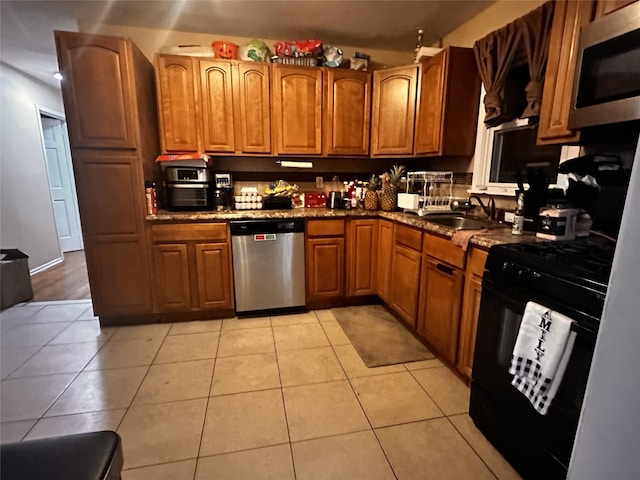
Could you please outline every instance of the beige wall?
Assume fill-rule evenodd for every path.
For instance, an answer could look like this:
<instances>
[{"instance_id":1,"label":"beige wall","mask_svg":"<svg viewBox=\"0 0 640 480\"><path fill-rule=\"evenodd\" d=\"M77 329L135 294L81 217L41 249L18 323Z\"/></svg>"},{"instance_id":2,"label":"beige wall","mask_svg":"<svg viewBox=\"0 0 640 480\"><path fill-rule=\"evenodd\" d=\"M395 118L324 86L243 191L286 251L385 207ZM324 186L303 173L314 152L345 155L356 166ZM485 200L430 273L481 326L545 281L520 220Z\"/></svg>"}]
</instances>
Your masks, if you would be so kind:
<instances>
[{"instance_id":1,"label":"beige wall","mask_svg":"<svg viewBox=\"0 0 640 480\"><path fill-rule=\"evenodd\" d=\"M442 42L443 47L451 46L472 47L475 41L498 29L533 10L547 1L545 0L524 0L520 1L508 0L499 0L476 16L458 28L443 37Z\"/></svg>"},{"instance_id":2,"label":"beige wall","mask_svg":"<svg viewBox=\"0 0 640 480\"><path fill-rule=\"evenodd\" d=\"M60 90L39 82L0 62L1 141L0 146L0 243L3 248L18 248L29 256L29 266L32 270L62 257L53 212L53 205L49 187L46 159L43 147L39 115L36 105L60 112L64 112Z\"/></svg>"},{"instance_id":3,"label":"beige wall","mask_svg":"<svg viewBox=\"0 0 640 480\"><path fill-rule=\"evenodd\" d=\"M153 62L155 54L159 52L163 47L182 45L211 45L212 41L222 39L234 42L239 45L246 44L252 37L237 37L212 33L195 33L135 27L101 24L84 23L79 25L79 32L90 32L131 38L144 54L148 58ZM413 63L413 49L402 52L372 49L364 47L337 45L343 50L345 58L352 56L356 50L370 54L373 63L383 66L392 66ZM276 40L262 38L273 52L273 46ZM330 39L324 39L326 44L331 44Z\"/></svg>"}]
</instances>

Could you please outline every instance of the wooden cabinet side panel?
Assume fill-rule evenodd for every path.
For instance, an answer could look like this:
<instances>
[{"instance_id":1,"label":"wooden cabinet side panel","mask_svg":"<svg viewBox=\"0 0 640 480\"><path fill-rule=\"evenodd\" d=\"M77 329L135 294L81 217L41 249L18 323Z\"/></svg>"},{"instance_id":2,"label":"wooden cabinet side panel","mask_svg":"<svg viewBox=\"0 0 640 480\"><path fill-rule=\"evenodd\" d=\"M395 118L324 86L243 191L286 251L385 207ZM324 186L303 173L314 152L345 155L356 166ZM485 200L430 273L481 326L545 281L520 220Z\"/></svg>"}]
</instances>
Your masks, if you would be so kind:
<instances>
[{"instance_id":1,"label":"wooden cabinet side panel","mask_svg":"<svg viewBox=\"0 0 640 480\"><path fill-rule=\"evenodd\" d=\"M278 154L300 154L321 155L322 148L322 70L309 68L280 66L274 66L273 73L274 103L273 107L274 121L273 127L276 142L275 146Z\"/></svg>"},{"instance_id":2,"label":"wooden cabinet side panel","mask_svg":"<svg viewBox=\"0 0 640 480\"><path fill-rule=\"evenodd\" d=\"M455 365L457 350L464 276L461 271L445 266L446 271L441 270L439 261L425 255L423 267L422 290L423 299L421 303L422 307L418 327L418 333L444 357L449 362Z\"/></svg>"},{"instance_id":3,"label":"wooden cabinet side panel","mask_svg":"<svg viewBox=\"0 0 640 480\"><path fill-rule=\"evenodd\" d=\"M353 220L349 223L348 236L348 292L349 296L367 295L372 295L376 294L375 278L377 258L377 237L378 227L377 220Z\"/></svg>"},{"instance_id":4,"label":"wooden cabinet side panel","mask_svg":"<svg viewBox=\"0 0 640 480\"><path fill-rule=\"evenodd\" d=\"M244 153L271 153L271 147L270 72L268 64L247 64L243 63L238 66L238 71L236 84L239 109L239 115L236 113L236 122L238 129L236 146Z\"/></svg>"},{"instance_id":5,"label":"wooden cabinet side panel","mask_svg":"<svg viewBox=\"0 0 640 480\"><path fill-rule=\"evenodd\" d=\"M441 134L442 142L440 150L440 155L457 155L469 157L474 154L479 110L481 82L472 48L450 47L447 50L447 60L444 72L444 86L442 130Z\"/></svg>"},{"instance_id":6,"label":"wooden cabinet side panel","mask_svg":"<svg viewBox=\"0 0 640 480\"><path fill-rule=\"evenodd\" d=\"M413 145L417 81L417 67L410 66L374 72L373 77L372 121L371 130L371 155L411 155L413 151Z\"/></svg>"},{"instance_id":7,"label":"wooden cabinet side panel","mask_svg":"<svg viewBox=\"0 0 640 480\"><path fill-rule=\"evenodd\" d=\"M219 308L233 308L233 302L230 258L229 251L229 245L226 243L210 243L208 244L195 244L194 248L196 264L199 306L202 309Z\"/></svg>"},{"instance_id":8,"label":"wooden cabinet side panel","mask_svg":"<svg viewBox=\"0 0 640 480\"><path fill-rule=\"evenodd\" d=\"M596 5L595 16L595 20L609 14L634 2L639 0L597 0Z\"/></svg>"},{"instance_id":9,"label":"wooden cabinet side panel","mask_svg":"<svg viewBox=\"0 0 640 480\"><path fill-rule=\"evenodd\" d=\"M161 311L189 311L191 308L191 291L189 273L188 253L186 244L156 244L154 247L154 254L156 274L156 290L158 297L157 302Z\"/></svg>"},{"instance_id":10,"label":"wooden cabinet side panel","mask_svg":"<svg viewBox=\"0 0 640 480\"><path fill-rule=\"evenodd\" d=\"M478 319L480 306L482 287L482 279L486 260L488 252L476 248L472 248L468 255L467 267L466 272L464 290L459 342L457 365L458 370L465 376L470 379L471 377L475 346Z\"/></svg>"},{"instance_id":11,"label":"wooden cabinet side panel","mask_svg":"<svg viewBox=\"0 0 640 480\"><path fill-rule=\"evenodd\" d=\"M394 230L394 226L393 222L385 220L379 220L378 227L378 241L376 275L375 285L378 296L387 303L390 303L389 294L393 248Z\"/></svg>"},{"instance_id":12,"label":"wooden cabinet side panel","mask_svg":"<svg viewBox=\"0 0 640 480\"><path fill-rule=\"evenodd\" d=\"M69 127L69 137L72 148L102 148L135 149L137 145L134 125L129 50L124 38L69 32L55 32L60 71L65 78L61 85Z\"/></svg>"},{"instance_id":13,"label":"wooden cabinet side panel","mask_svg":"<svg viewBox=\"0 0 640 480\"><path fill-rule=\"evenodd\" d=\"M344 238L317 238L307 239L306 247L307 302L312 301L342 297L344 293Z\"/></svg>"},{"instance_id":14,"label":"wooden cabinet side panel","mask_svg":"<svg viewBox=\"0 0 640 480\"><path fill-rule=\"evenodd\" d=\"M235 151L232 72L231 64L227 62L216 62L199 60L200 95L202 118L203 142L204 150L208 152L225 152L230 153Z\"/></svg>"},{"instance_id":15,"label":"wooden cabinet side panel","mask_svg":"<svg viewBox=\"0 0 640 480\"><path fill-rule=\"evenodd\" d=\"M194 61L191 57L167 55L160 55L157 61L157 76L159 103L159 115L161 119L161 131L162 149L166 152L200 152L200 145L199 132L201 128L199 107L197 105L198 99Z\"/></svg>"},{"instance_id":16,"label":"wooden cabinet side panel","mask_svg":"<svg viewBox=\"0 0 640 480\"><path fill-rule=\"evenodd\" d=\"M390 306L412 327L416 329L420 286L421 266L421 254L403 246L396 244L393 250L392 269L390 283Z\"/></svg>"},{"instance_id":17,"label":"wooden cabinet side panel","mask_svg":"<svg viewBox=\"0 0 640 480\"><path fill-rule=\"evenodd\" d=\"M327 146L326 151L328 155L368 155L369 151L370 118L371 96L371 79L369 74L362 72L328 69L326 73L326 97L327 107L324 112L324 134Z\"/></svg>"},{"instance_id":18,"label":"wooden cabinet side panel","mask_svg":"<svg viewBox=\"0 0 640 480\"><path fill-rule=\"evenodd\" d=\"M537 139L537 143L546 144L576 142L580 139L580 133L567 128L569 114L571 107L572 93L577 64L578 46L580 28L590 22L593 16L594 2L585 0L578 2L573 1L557 0L555 4L551 31L548 57L540 115Z\"/></svg>"}]
</instances>

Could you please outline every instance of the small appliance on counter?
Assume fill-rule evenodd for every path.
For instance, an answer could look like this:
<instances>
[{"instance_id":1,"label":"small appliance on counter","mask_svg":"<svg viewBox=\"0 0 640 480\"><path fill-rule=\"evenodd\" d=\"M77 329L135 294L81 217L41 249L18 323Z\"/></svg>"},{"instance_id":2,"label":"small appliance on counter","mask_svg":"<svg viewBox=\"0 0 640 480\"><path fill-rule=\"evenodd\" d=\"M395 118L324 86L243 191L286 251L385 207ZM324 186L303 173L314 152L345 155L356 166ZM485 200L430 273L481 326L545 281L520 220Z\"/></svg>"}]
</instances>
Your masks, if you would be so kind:
<instances>
[{"instance_id":1,"label":"small appliance on counter","mask_svg":"<svg viewBox=\"0 0 640 480\"><path fill-rule=\"evenodd\" d=\"M164 168L164 178L166 193L167 209L176 211L183 210L208 210L212 209L212 204L210 192L210 172L206 166L168 166Z\"/></svg>"},{"instance_id":2,"label":"small appliance on counter","mask_svg":"<svg viewBox=\"0 0 640 480\"><path fill-rule=\"evenodd\" d=\"M550 205L540 211L538 222L536 237L551 240L572 240L576 238L576 223L579 212L580 213L579 209L571 207L567 205Z\"/></svg>"},{"instance_id":3,"label":"small appliance on counter","mask_svg":"<svg viewBox=\"0 0 640 480\"><path fill-rule=\"evenodd\" d=\"M233 209L233 205L234 195L232 178L230 173L214 173L215 188L213 191L213 206L216 211L229 211Z\"/></svg>"}]
</instances>

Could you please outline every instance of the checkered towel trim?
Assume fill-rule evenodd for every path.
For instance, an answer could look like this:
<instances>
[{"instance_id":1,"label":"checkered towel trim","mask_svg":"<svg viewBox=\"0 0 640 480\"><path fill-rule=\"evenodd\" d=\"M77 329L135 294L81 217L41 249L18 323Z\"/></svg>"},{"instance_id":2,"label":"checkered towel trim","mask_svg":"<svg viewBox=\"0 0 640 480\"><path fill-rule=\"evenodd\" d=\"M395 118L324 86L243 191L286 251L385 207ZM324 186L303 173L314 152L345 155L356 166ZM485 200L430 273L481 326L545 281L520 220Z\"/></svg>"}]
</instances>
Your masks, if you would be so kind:
<instances>
[{"instance_id":1,"label":"checkered towel trim","mask_svg":"<svg viewBox=\"0 0 640 480\"><path fill-rule=\"evenodd\" d=\"M511 383L515 388L526 396L536 411L542 415L545 415L550 407L551 401L545 393L542 393L536 394L536 390L534 385L523 378L518 376L514 376ZM549 383L545 383L545 392L548 390Z\"/></svg>"},{"instance_id":2,"label":"checkered towel trim","mask_svg":"<svg viewBox=\"0 0 640 480\"><path fill-rule=\"evenodd\" d=\"M544 415L547 411L551 402L546 395L550 387L551 379L546 377L542 378L541 369L540 364L528 358L512 356L511 364L508 372L513 375L512 385L527 397L537 411Z\"/></svg>"},{"instance_id":3,"label":"checkered towel trim","mask_svg":"<svg viewBox=\"0 0 640 480\"><path fill-rule=\"evenodd\" d=\"M547 393L552 380L546 377L541 379L541 369L540 364L528 358L512 356L511 365L509 369L510 374L520 377L530 385L528 389L532 390L534 395L539 395Z\"/></svg>"}]
</instances>

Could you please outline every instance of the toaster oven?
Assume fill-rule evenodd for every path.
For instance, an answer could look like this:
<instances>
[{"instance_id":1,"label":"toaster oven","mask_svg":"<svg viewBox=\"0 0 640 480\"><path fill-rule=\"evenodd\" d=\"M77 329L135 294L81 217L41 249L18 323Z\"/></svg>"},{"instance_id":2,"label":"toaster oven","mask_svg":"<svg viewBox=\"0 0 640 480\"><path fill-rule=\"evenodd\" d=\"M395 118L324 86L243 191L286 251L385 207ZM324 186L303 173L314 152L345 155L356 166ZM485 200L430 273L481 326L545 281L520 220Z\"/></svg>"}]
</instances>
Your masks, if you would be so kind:
<instances>
[{"instance_id":1,"label":"toaster oven","mask_svg":"<svg viewBox=\"0 0 640 480\"><path fill-rule=\"evenodd\" d=\"M164 171L166 193L167 209L176 211L181 210L208 210L212 209L211 183L210 171L205 167L166 167Z\"/></svg>"}]
</instances>

